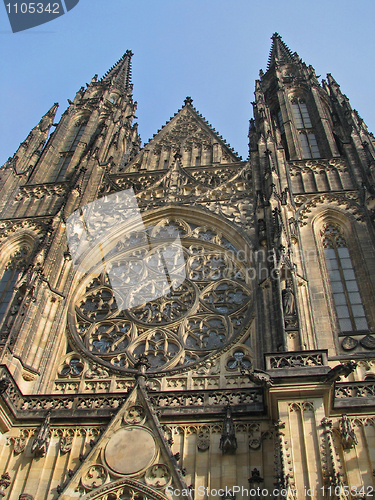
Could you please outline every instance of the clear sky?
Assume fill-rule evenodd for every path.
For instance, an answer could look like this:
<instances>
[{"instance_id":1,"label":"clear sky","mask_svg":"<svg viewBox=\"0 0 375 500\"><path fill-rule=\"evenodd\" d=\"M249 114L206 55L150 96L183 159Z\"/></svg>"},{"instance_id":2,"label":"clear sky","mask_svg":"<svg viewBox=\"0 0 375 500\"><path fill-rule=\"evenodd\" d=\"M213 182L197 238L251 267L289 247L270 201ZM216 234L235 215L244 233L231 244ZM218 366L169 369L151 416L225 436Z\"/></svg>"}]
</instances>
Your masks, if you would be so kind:
<instances>
[{"instance_id":1,"label":"clear sky","mask_svg":"<svg viewBox=\"0 0 375 500\"><path fill-rule=\"evenodd\" d=\"M134 99L138 101L137 117L142 141L146 142L182 105L186 95L192 96L196 108L243 157L247 157L247 142L248 122L252 115L254 84L260 69L266 68L273 32L278 31L292 51L296 51L305 62L314 66L318 75L332 74L371 130L375 132L374 67L375 39L374 32L375 0L266 0L80 0L79 4L68 13L48 23L14 35L11 31L5 8L0 5L0 52L1 68L0 91L0 165L5 162L54 102L60 102L58 118L67 106L67 99L73 99L77 90L97 73L101 77L129 48L134 52L133 61Z\"/></svg>"}]
</instances>

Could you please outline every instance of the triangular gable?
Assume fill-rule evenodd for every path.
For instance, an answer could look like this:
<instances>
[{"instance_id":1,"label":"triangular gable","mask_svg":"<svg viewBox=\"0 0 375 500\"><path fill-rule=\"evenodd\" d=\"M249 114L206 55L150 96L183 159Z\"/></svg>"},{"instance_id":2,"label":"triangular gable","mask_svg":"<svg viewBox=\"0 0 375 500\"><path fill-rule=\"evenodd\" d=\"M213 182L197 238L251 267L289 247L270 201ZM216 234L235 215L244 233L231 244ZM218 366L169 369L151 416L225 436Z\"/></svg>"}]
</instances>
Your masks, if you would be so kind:
<instances>
[{"instance_id":1,"label":"triangular gable","mask_svg":"<svg viewBox=\"0 0 375 500\"><path fill-rule=\"evenodd\" d=\"M130 491L137 492L150 499L161 500L167 498L175 498L172 492L185 490L184 493L188 492L188 488L184 481L180 470L167 442L156 414L152 408L144 384L143 377L141 377L125 402L80 467L64 488L59 500L88 499L117 498L120 493Z\"/></svg>"},{"instance_id":2,"label":"triangular gable","mask_svg":"<svg viewBox=\"0 0 375 500\"><path fill-rule=\"evenodd\" d=\"M137 172L141 170L158 170L168 168L171 164L176 153L181 154L181 162L183 167L203 166L211 164L229 164L243 160L210 125L193 106L191 98L186 98L184 106L154 136L142 149L126 168L126 172Z\"/></svg>"}]
</instances>

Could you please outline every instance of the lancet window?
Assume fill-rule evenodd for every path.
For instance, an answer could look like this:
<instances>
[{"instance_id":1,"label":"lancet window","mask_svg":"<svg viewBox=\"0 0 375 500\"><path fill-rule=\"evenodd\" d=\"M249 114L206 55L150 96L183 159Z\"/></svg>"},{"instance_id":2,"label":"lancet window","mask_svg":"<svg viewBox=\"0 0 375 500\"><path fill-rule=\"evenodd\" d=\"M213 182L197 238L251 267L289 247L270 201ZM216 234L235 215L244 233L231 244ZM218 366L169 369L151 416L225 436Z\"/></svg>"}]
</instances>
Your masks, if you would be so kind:
<instances>
[{"instance_id":1,"label":"lancet window","mask_svg":"<svg viewBox=\"0 0 375 500\"><path fill-rule=\"evenodd\" d=\"M12 299L14 291L14 287L20 274L26 267L28 258L30 251L28 247L24 245L11 255L5 266L0 279L0 324L4 318L5 314Z\"/></svg>"},{"instance_id":2,"label":"lancet window","mask_svg":"<svg viewBox=\"0 0 375 500\"><path fill-rule=\"evenodd\" d=\"M303 100L292 100L292 107L295 124L297 129L301 129L312 128L312 124L311 121L306 104Z\"/></svg>"},{"instance_id":3,"label":"lancet window","mask_svg":"<svg viewBox=\"0 0 375 500\"><path fill-rule=\"evenodd\" d=\"M320 158L320 153L315 135L313 131L313 127L307 106L304 100L295 98L291 102L294 121L296 128L300 131L299 135L302 151L303 158Z\"/></svg>"},{"instance_id":4,"label":"lancet window","mask_svg":"<svg viewBox=\"0 0 375 500\"><path fill-rule=\"evenodd\" d=\"M314 132L300 132L299 136L302 148L303 157L307 159L308 158L319 158L320 154L316 138Z\"/></svg>"},{"instance_id":5,"label":"lancet window","mask_svg":"<svg viewBox=\"0 0 375 500\"><path fill-rule=\"evenodd\" d=\"M357 281L348 247L339 226L330 223L326 224L322 232L324 251L328 269L331 285L339 326L341 331L348 331L367 330L368 326Z\"/></svg>"}]
</instances>

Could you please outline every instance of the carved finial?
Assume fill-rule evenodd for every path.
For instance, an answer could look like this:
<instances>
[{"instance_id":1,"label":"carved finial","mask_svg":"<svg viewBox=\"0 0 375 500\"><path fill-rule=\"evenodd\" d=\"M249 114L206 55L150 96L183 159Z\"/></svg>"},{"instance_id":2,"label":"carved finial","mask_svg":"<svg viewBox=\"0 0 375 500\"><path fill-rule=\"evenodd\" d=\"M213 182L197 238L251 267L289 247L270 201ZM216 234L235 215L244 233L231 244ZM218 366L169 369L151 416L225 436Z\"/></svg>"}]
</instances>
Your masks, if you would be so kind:
<instances>
[{"instance_id":1,"label":"carved finial","mask_svg":"<svg viewBox=\"0 0 375 500\"><path fill-rule=\"evenodd\" d=\"M137 361L135 365L135 367L138 371L136 378L138 378L138 380L142 380L143 378L143 382L147 377L146 376L146 371L151 365L148 360L147 356L144 354L140 354Z\"/></svg>"},{"instance_id":2,"label":"carved finial","mask_svg":"<svg viewBox=\"0 0 375 500\"><path fill-rule=\"evenodd\" d=\"M192 106L193 100L190 96L187 96L184 101L184 106L188 106L186 105Z\"/></svg>"},{"instance_id":3,"label":"carved finial","mask_svg":"<svg viewBox=\"0 0 375 500\"><path fill-rule=\"evenodd\" d=\"M35 454L36 457L44 457L46 454L49 446L50 440L50 420L51 412L48 413L43 423L40 428L37 436L32 443L31 452Z\"/></svg>"},{"instance_id":4,"label":"carved finial","mask_svg":"<svg viewBox=\"0 0 375 500\"><path fill-rule=\"evenodd\" d=\"M321 421L321 425L325 430L325 432L331 432L332 430L332 420L326 417L324 417Z\"/></svg>"},{"instance_id":5,"label":"carved finial","mask_svg":"<svg viewBox=\"0 0 375 500\"><path fill-rule=\"evenodd\" d=\"M255 468L251 471L251 476L248 480L251 486L253 484L258 484L264 481L264 480L260 475L259 469Z\"/></svg>"}]
</instances>

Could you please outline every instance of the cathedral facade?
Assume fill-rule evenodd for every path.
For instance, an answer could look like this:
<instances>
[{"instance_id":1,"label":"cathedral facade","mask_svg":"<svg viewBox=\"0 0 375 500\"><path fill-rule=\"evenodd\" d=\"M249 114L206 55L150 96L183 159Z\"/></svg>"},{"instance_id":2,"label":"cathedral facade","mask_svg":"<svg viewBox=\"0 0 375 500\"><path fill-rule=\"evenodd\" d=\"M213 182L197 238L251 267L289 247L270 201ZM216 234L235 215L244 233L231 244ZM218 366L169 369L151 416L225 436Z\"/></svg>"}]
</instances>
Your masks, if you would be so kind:
<instances>
[{"instance_id":1,"label":"cathedral facade","mask_svg":"<svg viewBox=\"0 0 375 500\"><path fill-rule=\"evenodd\" d=\"M96 75L88 85L80 89L57 125L54 121L57 103L48 111L0 171L0 475L0 498L15 500L116 500L239 499L370 498L375 484L375 247L375 139L330 73L320 84L314 71L274 33L266 72L261 72L255 86L254 116L249 127L249 158L244 162L195 108L191 97L143 148L134 121L136 106L132 98L130 50L100 80Z\"/></svg>"}]
</instances>

